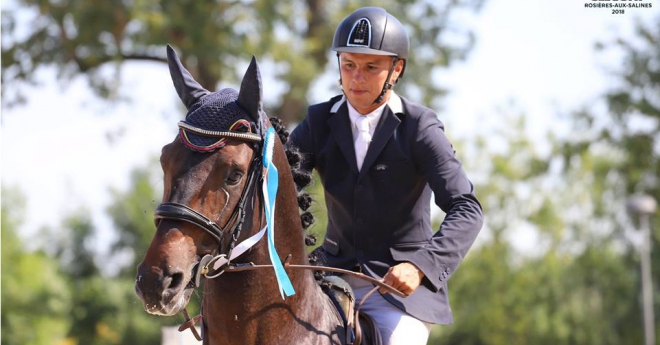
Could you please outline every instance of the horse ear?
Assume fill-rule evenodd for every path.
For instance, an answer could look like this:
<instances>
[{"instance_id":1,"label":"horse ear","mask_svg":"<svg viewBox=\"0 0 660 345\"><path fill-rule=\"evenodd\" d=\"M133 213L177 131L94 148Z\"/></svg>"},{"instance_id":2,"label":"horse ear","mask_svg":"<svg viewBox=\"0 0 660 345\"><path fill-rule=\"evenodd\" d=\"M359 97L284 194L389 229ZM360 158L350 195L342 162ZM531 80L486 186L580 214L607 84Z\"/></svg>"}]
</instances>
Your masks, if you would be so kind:
<instances>
[{"instance_id":1,"label":"horse ear","mask_svg":"<svg viewBox=\"0 0 660 345\"><path fill-rule=\"evenodd\" d=\"M262 113L262 85L260 71L255 57L253 56L242 81L238 97L238 104L244 109L245 109L255 122L258 123L263 122L259 119Z\"/></svg>"},{"instance_id":2,"label":"horse ear","mask_svg":"<svg viewBox=\"0 0 660 345\"><path fill-rule=\"evenodd\" d=\"M172 47L168 43L167 50L168 64L172 80L175 88L181 100L188 109L201 98L209 94L210 92L202 87L198 82L196 82L190 73L182 64L178 56Z\"/></svg>"}]
</instances>

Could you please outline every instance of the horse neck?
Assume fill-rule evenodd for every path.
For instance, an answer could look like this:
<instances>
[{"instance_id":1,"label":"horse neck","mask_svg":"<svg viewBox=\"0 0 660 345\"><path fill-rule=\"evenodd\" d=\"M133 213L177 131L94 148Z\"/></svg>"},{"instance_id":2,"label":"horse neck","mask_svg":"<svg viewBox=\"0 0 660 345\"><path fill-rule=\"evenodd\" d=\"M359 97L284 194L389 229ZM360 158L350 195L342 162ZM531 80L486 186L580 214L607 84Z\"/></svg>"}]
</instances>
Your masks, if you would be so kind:
<instances>
[{"instance_id":1,"label":"horse neck","mask_svg":"<svg viewBox=\"0 0 660 345\"><path fill-rule=\"evenodd\" d=\"M214 325L208 329L209 337L223 339L227 342L212 342L212 344L248 344L257 343L257 338L268 338L277 339L288 332L301 329L301 325L313 325L322 329L333 329L337 327L337 320L332 313L327 312L330 307L328 300L317 286L311 270L286 270L297 294L282 299L272 267L258 270L224 274L219 279L206 280L204 296L204 318L208 325L211 321ZM275 225L268 231L274 231L275 245L278 255L282 260L290 254L290 264L308 264L307 253L304 243L304 232L301 225L295 185L281 145L275 147L274 162L278 168L279 176L279 186L275 204ZM234 262L252 262L256 264L270 264L266 234L262 239L245 257L237 258Z\"/></svg>"}]
</instances>

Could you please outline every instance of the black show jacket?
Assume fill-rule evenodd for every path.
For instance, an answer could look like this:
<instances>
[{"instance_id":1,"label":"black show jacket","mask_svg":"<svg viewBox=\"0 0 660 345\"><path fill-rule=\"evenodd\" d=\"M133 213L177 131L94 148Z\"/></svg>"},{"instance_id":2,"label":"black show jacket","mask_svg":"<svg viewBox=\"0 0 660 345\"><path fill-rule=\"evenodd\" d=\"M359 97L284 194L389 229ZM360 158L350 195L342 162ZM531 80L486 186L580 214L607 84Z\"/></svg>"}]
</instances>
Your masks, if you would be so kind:
<instances>
[{"instance_id":1,"label":"black show jacket","mask_svg":"<svg viewBox=\"0 0 660 345\"><path fill-rule=\"evenodd\" d=\"M386 300L413 316L430 323L449 324L453 319L448 299L447 280L455 271L475 239L483 224L482 209L474 193L474 189L444 132L444 126L431 109L413 103L393 93L378 123L361 170L357 168L351 127L346 100L343 96L337 96L326 102L310 106L306 118L292 131L288 145L296 146L303 155L302 167L308 171L316 168L322 181L328 214L328 225L323 247L328 255L326 265L352 270L358 263L365 273L375 277L382 277L390 267L402 262L412 262L425 274L422 284L414 293L404 299L385 293ZM430 210L432 194L436 205L447 214L437 233L431 227Z\"/></svg>"}]
</instances>

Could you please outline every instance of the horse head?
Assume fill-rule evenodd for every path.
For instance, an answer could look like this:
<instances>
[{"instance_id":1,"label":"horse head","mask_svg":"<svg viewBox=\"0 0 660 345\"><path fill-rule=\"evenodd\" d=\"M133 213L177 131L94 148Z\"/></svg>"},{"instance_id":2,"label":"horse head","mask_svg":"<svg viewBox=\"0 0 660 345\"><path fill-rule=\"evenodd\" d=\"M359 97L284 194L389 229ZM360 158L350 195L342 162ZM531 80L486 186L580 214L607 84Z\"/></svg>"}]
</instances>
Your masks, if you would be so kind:
<instances>
[{"instance_id":1,"label":"horse head","mask_svg":"<svg viewBox=\"0 0 660 345\"><path fill-rule=\"evenodd\" d=\"M227 88L212 93L200 86L182 64L172 47L168 46L168 64L175 89L188 111L185 119L179 123L179 132L175 140L163 148L160 159L164 184L163 203L157 207L155 215L156 233L143 261L138 266L135 289L147 312L158 315L174 315L186 306L199 279L199 261L207 255L218 257L229 255L237 241L248 233L263 226L265 220L257 187L262 181L264 139L270 124L262 108L262 93L260 75L257 63L253 58L245 74L239 91ZM284 155L278 151L277 159Z\"/></svg>"}]
</instances>

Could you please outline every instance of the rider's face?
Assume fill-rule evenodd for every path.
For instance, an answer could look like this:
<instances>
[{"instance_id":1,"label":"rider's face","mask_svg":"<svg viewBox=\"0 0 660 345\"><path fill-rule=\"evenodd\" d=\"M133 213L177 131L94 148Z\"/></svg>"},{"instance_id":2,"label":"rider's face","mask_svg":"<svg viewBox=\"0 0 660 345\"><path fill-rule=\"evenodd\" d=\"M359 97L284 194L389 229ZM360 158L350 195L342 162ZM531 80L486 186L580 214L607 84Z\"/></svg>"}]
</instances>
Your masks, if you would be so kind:
<instances>
[{"instance_id":1,"label":"rider's face","mask_svg":"<svg viewBox=\"0 0 660 345\"><path fill-rule=\"evenodd\" d=\"M393 62L395 58L388 56L348 53L340 53L340 68L343 91L351 104L356 110L362 114L366 114L374 110L389 99L390 90L379 105L372 102L377 99L381 92ZM403 67L403 61L399 60L390 78L390 83L393 84L400 74Z\"/></svg>"}]
</instances>

